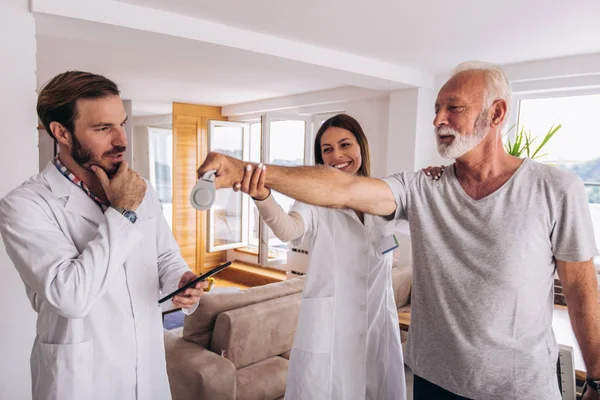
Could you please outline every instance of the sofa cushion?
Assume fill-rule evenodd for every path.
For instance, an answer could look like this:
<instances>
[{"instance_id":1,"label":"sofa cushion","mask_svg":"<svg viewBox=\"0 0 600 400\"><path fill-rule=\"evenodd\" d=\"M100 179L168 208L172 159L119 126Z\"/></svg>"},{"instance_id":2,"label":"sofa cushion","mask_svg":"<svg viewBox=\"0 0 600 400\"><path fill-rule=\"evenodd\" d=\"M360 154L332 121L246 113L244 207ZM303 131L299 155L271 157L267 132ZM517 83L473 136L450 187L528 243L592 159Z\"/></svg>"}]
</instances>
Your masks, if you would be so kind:
<instances>
[{"instance_id":1,"label":"sofa cushion","mask_svg":"<svg viewBox=\"0 0 600 400\"><path fill-rule=\"evenodd\" d=\"M288 366L288 361L280 357L273 357L238 370L236 377L237 382L236 399L239 400L274 400L279 398L284 395L285 391Z\"/></svg>"},{"instance_id":2,"label":"sofa cushion","mask_svg":"<svg viewBox=\"0 0 600 400\"><path fill-rule=\"evenodd\" d=\"M203 296L197 308L193 314L186 316L184 321L183 338L206 348L209 348L212 337L212 333L217 318L220 313L253 304L301 292L304 286L305 277L300 277L276 283L251 288L237 292L227 293L216 293Z\"/></svg>"},{"instance_id":3,"label":"sofa cushion","mask_svg":"<svg viewBox=\"0 0 600 400\"><path fill-rule=\"evenodd\" d=\"M210 349L218 355L224 350L226 353L225 357L232 361L236 368L239 369L280 354L290 350L293 343L302 296L302 293L279 298L221 313L217 319L214 330Z\"/></svg>"},{"instance_id":4,"label":"sofa cushion","mask_svg":"<svg viewBox=\"0 0 600 400\"><path fill-rule=\"evenodd\" d=\"M183 333L183 327L180 327L173 329L167 331L174 335L178 337L182 337Z\"/></svg>"},{"instance_id":5,"label":"sofa cushion","mask_svg":"<svg viewBox=\"0 0 600 400\"><path fill-rule=\"evenodd\" d=\"M392 268L392 283L396 305L398 309L404 306L408 303L412 285L412 267L398 267L396 268Z\"/></svg>"}]
</instances>

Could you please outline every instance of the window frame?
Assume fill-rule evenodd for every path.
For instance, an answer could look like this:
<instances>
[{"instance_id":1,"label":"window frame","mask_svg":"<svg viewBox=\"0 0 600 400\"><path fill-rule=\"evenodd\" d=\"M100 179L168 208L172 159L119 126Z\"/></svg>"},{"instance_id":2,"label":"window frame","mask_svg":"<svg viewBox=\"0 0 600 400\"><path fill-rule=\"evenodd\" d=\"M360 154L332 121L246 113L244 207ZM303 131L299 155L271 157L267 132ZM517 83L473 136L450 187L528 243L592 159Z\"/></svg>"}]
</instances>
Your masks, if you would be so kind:
<instances>
[{"instance_id":1,"label":"window frame","mask_svg":"<svg viewBox=\"0 0 600 400\"><path fill-rule=\"evenodd\" d=\"M513 96L510 115L506 127L514 127L508 135L508 137L513 141L517 133L520 114L521 100L529 100L553 98L572 97L579 96L600 95L600 88L589 88L585 89L569 89L546 91L536 91L520 93ZM597 182L590 182L584 181L584 186L596 186L600 187L600 180Z\"/></svg>"},{"instance_id":2,"label":"window frame","mask_svg":"<svg viewBox=\"0 0 600 400\"><path fill-rule=\"evenodd\" d=\"M277 112L269 112L261 115L261 148L262 146L261 159L263 163L270 158L270 124L277 121L286 120L304 121L305 125L304 152L304 165L311 165L311 155L312 151L311 147L313 134L313 120L312 115L307 115ZM269 247L268 240L262 240L267 235L268 227L261 216L259 219L259 241L258 264L267 267L274 267L287 264L287 259L284 261L280 259L269 260Z\"/></svg>"},{"instance_id":3,"label":"window frame","mask_svg":"<svg viewBox=\"0 0 600 400\"><path fill-rule=\"evenodd\" d=\"M245 123L249 126L255 123L261 123L261 151L260 153L261 161L268 159L269 143L265 138L265 131L266 121L281 120L303 120L305 123L305 138L304 159L305 165L314 165L313 142L318 128L317 123L317 119L322 116L328 117L339 114L341 112L308 114L298 113L289 113L276 111L261 113L260 115L254 114L246 116L238 116L229 120L232 121ZM287 270L281 266L287 264L280 260L268 261L268 243L262 239L266 233L266 225L259 215L259 248L256 254L252 251L247 250L240 246L234 249L235 253L230 253L227 259L235 259L240 261L252 263L262 267L270 267L278 269ZM246 220L250 219L250 207L248 213Z\"/></svg>"},{"instance_id":4,"label":"window frame","mask_svg":"<svg viewBox=\"0 0 600 400\"><path fill-rule=\"evenodd\" d=\"M215 234L213 221L215 220L214 209L212 206L207 213L207 244L208 252L211 253L243 247L248 245L248 229L249 201L248 196L242 195L241 214L241 221L242 225L241 230L242 233L240 242L218 245L214 245L214 238ZM250 124L243 122L216 120L208 120L207 141L209 151L212 151L212 140L213 130L218 126L229 126L242 128L242 159L247 161L249 159L250 133Z\"/></svg>"},{"instance_id":5,"label":"window frame","mask_svg":"<svg viewBox=\"0 0 600 400\"><path fill-rule=\"evenodd\" d=\"M511 109L507 126L510 127L514 126L515 128L508 134L509 138L514 139L518 126L520 114L521 100L529 100L555 98L581 96L596 95L600 95L600 87L594 87L596 88L572 89L567 89L543 91L535 91L513 94ZM600 179L599 182L590 182L584 181L584 186L600 187ZM587 202L591 212L595 209L600 209L600 204ZM595 237L598 249L600 251L600 238ZM597 270L600 270L600 260L596 261L595 262ZM594 260L599 259L596 256Z\"/></svg>"},{"instance_id":6,"label":"window frame","mask_svg":"<svg viewBox=\"0 0 600 400\"><path fill-rule=\"evenodd\" d=\"M174 143L174 135L172 127L160 126L146 126L146 134L148 157L148 179L155 190L161 207L161 212L163 212L163 204L159 196L158 185L156 178L156 170L155 166L153 141L151 137L153 131L166 131L170 132L171 138L171 142ZM173 178L173 160L172 158L170 167L171 171L171 213L170 218L165 217L170 228L172 229L173 221L172 207L173 203L173 189L174 185Z\"/></svg>"}]
</instances>

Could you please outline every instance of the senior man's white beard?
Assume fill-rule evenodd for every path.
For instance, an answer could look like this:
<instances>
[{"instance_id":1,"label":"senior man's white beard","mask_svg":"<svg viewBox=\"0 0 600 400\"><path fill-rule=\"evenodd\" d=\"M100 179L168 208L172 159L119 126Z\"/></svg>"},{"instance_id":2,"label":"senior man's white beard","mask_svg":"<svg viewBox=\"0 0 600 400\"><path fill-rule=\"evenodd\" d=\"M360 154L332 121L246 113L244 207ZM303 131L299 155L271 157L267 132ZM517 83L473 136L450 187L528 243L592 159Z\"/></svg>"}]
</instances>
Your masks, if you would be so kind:
<instances>
[{"instance_id":1,"label":"senior man's white beard","mask_svg":"<svg viewBox=\"0 0 600 400\"><path fill-rule=\"evenodd\" d=\"M477 146L486 136L489 130L489 119L487 116L487 110L478 115L474 125L473 135L464 135L448 126L436 127L435 131L436 137L438 140L438 152L442 157L450 159L456 159L462 156ZM440 143L438 138L441 136L454 136L454 140L450 144Z\"/></svg>"}]
</instances>

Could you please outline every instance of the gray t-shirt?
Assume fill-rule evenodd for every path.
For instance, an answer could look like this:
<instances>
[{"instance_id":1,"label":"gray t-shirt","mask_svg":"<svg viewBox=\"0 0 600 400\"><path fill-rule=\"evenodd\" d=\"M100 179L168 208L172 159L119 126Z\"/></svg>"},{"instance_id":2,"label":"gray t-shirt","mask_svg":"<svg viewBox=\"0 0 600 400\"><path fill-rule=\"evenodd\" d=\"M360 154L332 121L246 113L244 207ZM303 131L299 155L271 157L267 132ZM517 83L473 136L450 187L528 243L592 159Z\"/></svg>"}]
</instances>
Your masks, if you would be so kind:
<instances>
[{"instance_id":1,"label":"gray t-shirt","mask_svg":"<svg viewBox=\"0 0 600 400\"><path fill-rule=\"evenodd\" d=\"M467 195L456 178L453 166L448 167L438 182L422 173L400 173L384 179L392 189L397 205L395 218L409 221L413 253L412 317L406 361L414 373L456 394L470 398L495 400L526 399L560 400L556 368L558 350L552 329L554 260L585 261L596 255L596 248L587 199L582 181L574 174L525 159L513 176L497 191L480 200L474 200Z\"/></svg>"}]
</instances>

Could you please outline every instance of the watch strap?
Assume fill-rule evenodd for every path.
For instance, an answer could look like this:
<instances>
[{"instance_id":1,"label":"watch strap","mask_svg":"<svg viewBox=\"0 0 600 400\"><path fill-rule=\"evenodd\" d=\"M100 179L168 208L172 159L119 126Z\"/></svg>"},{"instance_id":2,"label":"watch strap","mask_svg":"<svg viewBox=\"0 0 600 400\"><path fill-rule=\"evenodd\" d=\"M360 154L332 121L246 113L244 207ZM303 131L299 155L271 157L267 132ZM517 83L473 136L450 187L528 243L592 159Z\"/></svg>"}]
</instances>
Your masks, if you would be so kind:
<instances>
[{"instance_id":1,"label":"watch strap","mask_svg":"<svg viewBox=\"0 0 600 400\"><path fill-rule=\"evenodd\" d=\"M117 206L111 205L111 207L117 211L121 214L122 214L127 211L127 210Z\"/></svg>"},{"instance_id":2,"label":"watch strap","mask_svg":"<svg viewBox=\"0 0 600 400\"><path fill-rule=\"evenodd\" d=\"M596 391L596 392L600 393L600 379L595 379L588 378L586 381L587 386L592 390Z\"/></svg>"},{"instance_id":3,"label":"watch strap","mask_svg":"<svg viewBox=\"0 0 600 400\"><path fill-rule=\"evenodd\" d=\"M137 215L134 211L128 210L122 208L117 206L111 205L112 209L113 208L122 215L128 220L132 223L135 223L137 220Z\"/></svg>"}]
</instances>

